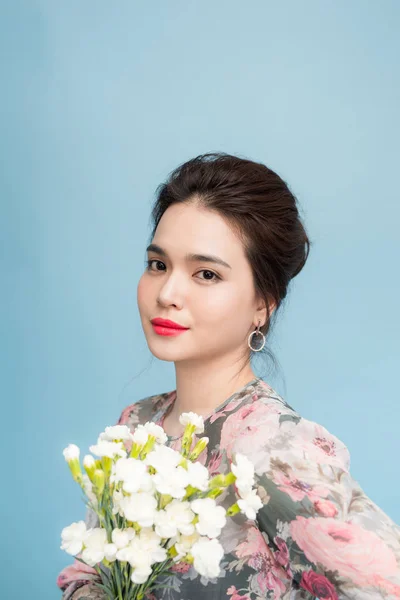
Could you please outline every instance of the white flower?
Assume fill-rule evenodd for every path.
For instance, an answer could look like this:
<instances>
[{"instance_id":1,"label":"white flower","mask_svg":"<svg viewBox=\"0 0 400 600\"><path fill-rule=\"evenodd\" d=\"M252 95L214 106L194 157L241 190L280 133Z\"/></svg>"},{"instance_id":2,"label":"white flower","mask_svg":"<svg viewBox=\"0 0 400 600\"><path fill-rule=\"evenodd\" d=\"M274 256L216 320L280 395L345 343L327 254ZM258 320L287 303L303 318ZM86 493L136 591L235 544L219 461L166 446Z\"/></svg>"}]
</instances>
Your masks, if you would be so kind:
<instances>
[{"instance_id":1,"label":"white flower","mask_svg":"<svg viewBox=\"0 0 400 600\"><path fill-rule=\"evenodd\" d=\"M208 498L192 500L191 507L194 512L198 514L199 520L196 524L196 529L201 535L213 538L218 537L226 523L226 510L221 506L217 506L215 499Z\"/></svg>"},{"instance_id":2,"label":"white flower","mask_svg":"<svg viewBox=\"0 0 400 600\"><path fill-rule=\"evenodd\" d=\"M152 570L151 566L146 561L144 557L142 558L137 558L135 562L135 568L131 575L131 581L136 584L141 584L145 583L151 574Z\"/></svg>"},{"instance_id":3,"label":"white flower","mask_svg":"<svg viewBox=\"0 0 400 600\"><path fill-rule=\"evenodd\" d=\"M152 494L145 492L135 493L130 496L126 496L120 499L119 504L124 516L130 521L138 523L141 527L150 527L153 525L157 506L157 500Z\"/></svg>"},{"instance_id":4,"label":"white flower","mask_svg":"<svg viewBox=\"0 0 400 600\"><path fill-rule=\"evenodd\" d=\"M177 526L175 522L171 520L165 510L160 510L156 512L154 520L155 526L155 532L162 538L168 539L174 537L177 533Z\"/></svg>"},{"instance_id":5,"label":"white flower","mask_svg":"<svg viewBox=\"0 0 400 600\"><path fill-rule=\"evenodd\" d=\"M133 551L131 546L130 543L128 545L124 547L117 550L116 556L117 560L130 563L133 559Z\"/></svg>"},{"instance_id":6,"label":"white flower","mask_svg":"<svg viewBox=\"0 0 400 600\"><path fill-rule=\"evenodd\" d=\"M78 446L74 444L70 444L63 450L63 454L66 461L69 462L70 460L79 459L80 454L80 450Z\"/></svg>"},{"instance_id":7,"label":"white flower","mask_svg":"<svg viewBox=\"0 0 400 600\"><path fill-rule=\"evenodd\" d=\"M126 547L129 543L136 535L134 528L130 527L129 528L123 529L118 528L114 528L112 532L112 541L118 549Z\"/></svg>"},{"instance_id":8,"label":"white flower","mask_svg":"<svg viewBox=\"0 0 400 600\"><path fill-rule=\"evenodd\" d=\"M82 553L82 558L88 565L92 567L103 560L105 556L105 546L108 542L106 529L97 527L88 530L84 540L85 547Z\"/></svg>"},{"instance_id":9,"label":"white flower","mask_svg":"<svg viewBox=\"0 0 400 600\"><path fill-rule=\"evenodd\" d=\"M218 576L220 571L220 562L224 554L223 546L215 539L210 540L206 538L201 538L192 546L191 553L194 558L194 567L199 574L208 578L213 578Z\"/></svg>"},{"instance_id":10,"label":"white flower","mask_svg":"<svg viewBox=\"0 0 400 600\"><path fill-rule=\"evenodd\" d=\"M153 486L151 476L147 471L147 467L143 461L131 457L127 458L119 458L113 466L110 478L110 483L122 481L124 492L133 493L140 491L152 491Z\"/></svg>"},{"instance_id":11,"label":"white flower","mask_svg":"<svg viewBox=\"0 0 400 600\"><path fill-rule=\"evenodd\" d=\"M162 427L159 426L152 422L148 422L143 425L143 426L146 430L148 434L154 437L159 444L164 444L167 442L168 438Z\"/></svg>"},{"instance_id":12,"label":"white flower","mask_svg":"<svg viewBox=\"0 0 400 600\"><path fill-rule=\"evenodd\" d=\"M85 536L86 536L87 530L85 522L83 520L73 523L69 526L64 528L61 533L62 539L61 549L74 556L81 552Z\"/></svg>"},{"instance_id":13,"label":"white flower","mask_svg":"<svg viewBox=\"0 0 400 600\"><path fill-rule=\"evenodd\" d=\"M139 535L131 542L131 546L134 547L135 541L138 548L145 553L150 553L151 563L164 561L166 558L166 552L165 548L161 547L161 537L150 527L143 527Z\"/></svg>"},{"instance_id":14,"label":"white flower","mask_svg":"<svg viewBox=\"0 0 400 600\"><path fill-rule=\"evenodd\" d=\"M135 583L144 583L148 578L152 571L151 566L154 562L161 562L167 559L167 553L166 549L160 546L161 538L150 528L143 528L139 535L134 537L128 546L117 551L117 559L123 561L128 561L134 570L130 579Z\"/></svg>"},{"instance_id":15,"label":"white flower","mask_svg":"<svg viewBox=\"0 0 400 600\"><path fill-rule=\"evenodd\" d=\"M237 503L242 513L244 513L248 519L255 520L257 511L263 506L263 504L260 497L257 495L256 490L253 489L248 493L237 501Z\"/></svg>"},{"instance_id":16,"label":"white flower","mask_svg":"<svg viewBox=\"0 0 400 600\"><path fill-rule=\"evenodd\" d=\"M138 584L146 582L152 571L151 566L152 563L151 558L151 552L145 552L143 548L137 547L139 546L137 537L135 537L128 546L117 551L116 557L118 561L129 562L129 563L135 571L131 575L132 582Z\"/></svg>"},{"instance_id":17,"label":"white flower","mask_svg":"<svg viewBox=\"0 0 400 600\"><path fill-rule=\"evenodd\" d=\"M116 425L114 426L105 427L105 431L100 434L99 440L109 441L120 440L131 440L131 435L129 427L125 425Z\"/></svg>"},{"instance_id":18,"label":"white flower","mask_svg":"<svg viewBox=\"0 0 400 600\"><path fill-rule=\"evenodd\" d=\"M105 440L101 440L99 437L97 444L89 447L90 451L97 456L102 457L104 456L112 458L116 456L126 457L127 453L123 446L123 442L114 442Z\"/></svg>"},{"instance_id":19,"label":"white flower","mask_svg":"<svg viewBox=\"0 0 400 600\"><path fill-rule=\"evenodd\" d=\"M185 426L189 424L195 426L194 434L200 434L204 432L204 424L203 417L193 412L187 412L181 414L179 418L180 423Z\"/></svg>"},{"instance_id":20,"label":"white flower","mask_svg":"<svg viewBox=\"0 0 400 600\"><path fill-rule=\"evenodd\" d=\"M165 469L152 476L153 482L157 491L162 494L170 495L174 498L181 499L186 495L186 488L189 484L189 478L188 471L182 467L180 467Z\"/></svg>"},{"instance_id":21,"label":"white flower","mask_svg":"<svg viewBox=\"0 0 400 600\"><path fill-rule=\"evenodd\" d=\"M146 443L148 439L148 433L144 427L144 426L139 424L132 435L131 438L133 442L140 446L144 446Z\"/></svg>"},{"instance_id":22,"label":"white flower","mask_svg":"<svg viewBox=\"0 0 400 600\"><path fill-rule=\"evenodd\" d=\"M190 552L195 542L196 542L200 539L200 535L196 530L190 535L178 535L175 544L175 548L178 554L174 559L174 563L179 561Z\"/></svg>"},{"instance_id":23,"label":"white flower","mask_svg":"<svg viewBox=\"0 0 400 600\"><path fill-rule=\"evenodd\" d=\"M162 538L171 538L175 536L179 533L188 535L193 533L195 529L192 522L195 516L194 512L190 509L190 503L186 501L182 502L178 500L174 500L166 506L165 510L161 510L156 513L155 520L155 532Z\"/></svg>"},{"instance_id":24,"label":"white flower","mask_svg":"<svg viewBox=\"0 0 400 600\"><path fill-rule=\"evenodd\" d=\"M209 478L209 471L205 466L198 462L194 462L188 461L187 465L187 469L189 481L189 484L198 489L202 491L208 490Z\"/></svg>"},{"instance_id":25,"label":"white flower","mask_svg":"<svg viewBox=\"0 0 400 600\"><path fill-rule=\"evenodd\" d=\"M170 520L176 523L178 532L185 535L191 535L194 531L194 526L192 522L195 516L194 512L191 509L190 502L186 501L182 502L183 501L174 500L166 506L165 510Z\"/></svg>"},{"instance_id":26,"label":"white flower","mask_svg":"<svg viewBox=\"0 0 400 600\"><path fill-rule=\"evenodd\" d=\"M254 466L252 462L243 454L237 453L235 459L236 464L231 464L231 469L236 478L235 484L241 496L242 496L250 492L254 484Z\"/></svg>"},{"instance_id":27,"label":"white flower","mask_svg":"<svg viewBox=\"0 0 400 600\"><path fill-rule=\"evenodd\" d=\"M106 559L110 562L114 562L116 559L116 555L118 550L117 546L113 543L106 543L104 547L104 555Z\"/></svg>"},{"instance_id":28,"label":"white flower","mask_svg":"<svg viewBox=\"0 0 400 600\"><path fill-rule=\"evenodd\" d=\"M175 467L180 463L182 459L182 455L178 452L167 446L156 445L154 449L150 452L148 454L143 462L148 465L153 466L157 472L162 472Z\"/></svg>"}]
</instances>

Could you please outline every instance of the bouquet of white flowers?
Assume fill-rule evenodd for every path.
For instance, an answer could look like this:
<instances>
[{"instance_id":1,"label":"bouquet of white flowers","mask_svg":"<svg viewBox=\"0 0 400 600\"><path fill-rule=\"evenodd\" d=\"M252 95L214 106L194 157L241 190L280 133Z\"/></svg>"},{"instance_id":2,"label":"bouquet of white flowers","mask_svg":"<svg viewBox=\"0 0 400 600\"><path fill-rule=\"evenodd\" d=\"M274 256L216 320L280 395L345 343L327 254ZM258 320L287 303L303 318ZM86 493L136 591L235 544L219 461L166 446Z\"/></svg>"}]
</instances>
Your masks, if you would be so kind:
<instances>
[{"instance_id":1,"label":"bouquet of white flowers","mask_svg":"<svg viewBox=\"0 0 400 600\"><path fill-rule=\"evenodd\" d=\"M219 576L219 565L224 552L218 539L227 517L242 512L253 520L262 503L254 488L254 466L244 455L236 454L229 473L225 475L220 474L210 478L208 469L197 460L208 444L208 437L201 437L192 449L193 435L204 433L203 418L192 412L180 414L180 423L185 426L180 452L166 446L167 437L162 427L150 422L138 426L132 433L126 425L107 427L90 451L99 458L95 460L92 455L85 455L83 463L86 473L82 472L79 460L80 451L76 445L70 444L63 452L74 479L81 487L89 501L85 503L98 515L100 527L87 529L84 521L75 522L62 530L62 549L96 570L102 582L95 584L104 590L106 597L112 600L141 600L145 595L161 585L156 583L158 576L172 574L171 568L181 562L192 564L198 573L209 578ZM226 510L214 500L233 483L238 500ZM125 443L129 443L130 451L126 450Z\"/></svg>"}]
</instances>

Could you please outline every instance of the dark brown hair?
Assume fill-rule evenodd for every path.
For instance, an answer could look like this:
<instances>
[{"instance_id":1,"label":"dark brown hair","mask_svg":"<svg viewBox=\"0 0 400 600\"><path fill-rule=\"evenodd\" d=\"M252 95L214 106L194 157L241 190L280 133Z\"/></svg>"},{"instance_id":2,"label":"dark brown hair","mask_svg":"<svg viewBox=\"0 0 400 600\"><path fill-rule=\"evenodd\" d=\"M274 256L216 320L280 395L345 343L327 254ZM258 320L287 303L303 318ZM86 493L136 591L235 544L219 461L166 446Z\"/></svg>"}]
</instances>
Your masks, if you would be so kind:
<instances>
[{"instance_id":1,"label":"dark brown hair","mask_svg":"<svg viewBox=\"0 0 400 600\"><path fill-rule=\"evenodd\" d=\"M225 153L219 152L202 154L178 166L156 190L156 197L151 214L152 230L150 238L152 239L163 214L172 204L194 202L200 206L216 212L226 220L242 241L248 261L252 270L256 294L265 300L267 309L267 321L260 329L267 336L278 311L287 294L290 281L301 271L308 257L311 244L300 217L296 199L285 181L272 170L263 164ZM276 364L274 356L266 344L261 352L248 351L249 359L255 354L267 353ZM255 347L261 336L253 335L251 344ZM275 306L272 316L268 306Z\"/></svg>"}]
</instances>

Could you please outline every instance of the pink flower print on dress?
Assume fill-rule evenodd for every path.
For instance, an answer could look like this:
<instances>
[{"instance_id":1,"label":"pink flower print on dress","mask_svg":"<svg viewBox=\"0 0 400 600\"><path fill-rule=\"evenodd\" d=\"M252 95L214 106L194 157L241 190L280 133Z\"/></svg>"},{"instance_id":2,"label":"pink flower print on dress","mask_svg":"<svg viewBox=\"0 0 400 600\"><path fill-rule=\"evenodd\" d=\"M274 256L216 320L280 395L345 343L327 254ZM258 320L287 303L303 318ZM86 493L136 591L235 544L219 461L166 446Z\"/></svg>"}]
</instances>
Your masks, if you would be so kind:
<instances>
[{"instance_id":1,"label":"pink flower print on dress","mask_svg":"<svg viewBox=\"0 0 400 600\"><path fill-rule=\"evenodd\" d=\"M370 586L375 574L389 577L398 573L396 558L393 552L377 534L351 522L341 522L331 518L318 517L314 518L307 518L298 515L290 524L290 533L293 539L311 562L315 564L319 563L326 569L332 571L338 570L340 576L346 577L359 586Z\"/></svg>"},{"instance_id":2,"label":"pink flower print on dress","mask_svg":"<svg viewBox=\"0 0 400 600\"><path fill-rule=\"evenodd\" d=\"M235 586L231 586L227 589L226 594L229 596L231 596L231 600L250 600L249 596L245 595L245 596L239 594L239 593Z\"/></svg>"},{"instance_id":3,"label":"pink flower print on dress","mask_svg":"<svg viewBox=\"0 0 400 600\"><path fill-rule=\"evenodd\" d=\"M191 566L191 564L183 562L178 562L180 563L177 563L171 567L171 571L178 573L186 573L190 570Z\"/></svg>"},{"instance_id":4,"label":"pink flower print on dress","mask_svg":"<svg viewBox=\"0 0 400 600\"><path fill-rule=\"evenodd\" d=\"M381 588L387 592L395 598L400 599L400 586L383 578L381 575L372 575L371 580L371 585L373 585Z\"/></svg>"},{"instance_id":5,"label":"pink flower print on dress","mask_svg":"<svg viewBox=\"0 0 400 600\"><path fill-rule=\"evenodd\" d=\"M221 436L220 447L226 450L227 455L230 460L235 452L240 452L247 456L253 463L257 471L256 464L261 460L265 467L265 451L263 449L279 431L279 416L281 413L280 408L273 404L264 405L266 404L253 403L244 406L227 418L222 427Z\"/></svg>"},{"instance_id":6,"label":"pink flower print on dress","mask_svg":"<svg viewBox=\"0 0 400 600\"><path fill-rule=\"evenodd\" d=\"M258 528L252 525L248 528L246 540L241 543L237 546L235 553L238 558L250 557L260 553L266 552L267 547L266 542L262 534Z\"/></svg>"},{"instance_id":7,"label":"pink flower print on dress","mask_svg":"<svg viewBox=\"0 0 400 600\"><path fill-rule=\"evenodd\" d=\"M261 590L264 594L269 590L274 590L275 598L280 598L281 593L285 591L287 583L283 584L283 580L288 579L288 572L276 558L274 554L267 544L265 539L260 531L257 527L252 526L248 528L247 539L237 546L235 553L238 558L247 559L247 564L257 572L256 579ZM279 551L279 558L281 562L286 552L288 554L287 547L285 551L282 545ZM286 545L282 540L283 544Z\"/></svg>"},{"instance_id":8,"label":"pink flower print on dress","mask_svg":"<svg viewBox=\"0 0 400 600\"><path fill-rule=\"evenodd\" d=\"M278 536L275 536L274 541L278 549L274 554L275 560L287 570L290 576L293 576L290 567L290 557L288 548L286 543L283 539Z\"/></svg>"},{"instance_id":9,"label":"pink flower print on dress","mask_svg":"<svg viewBox=\"0 0 400 600\"><path fill-rule=\"evenodd\" d=\"M314 507L317 513L322 516L329 517L335 517L338 513L337 507L336 507L334 503L328 500L318 500L314 502Z\"/></svg>"},{"instance_id":10,"label":"pink flower print on dress","mask_svg":"<svg viewBox=\"0 0 400 600\"><path fill-rule=\"evenodd\" d=\"M282 470L272 469L272 479L280 490L285 493L295 502L301 502L304 498L308 498L312 502L317 501L328 496L330 492L329 488L326 485L320 484L313 485L296 477L292 469L288 467L285 472Z\"/></svg>"},{"instance_id":11,"label":"pink flower print on dress","mask_svg":"<svg viewBox=\"0 0 400 600\"><path fill-rule=\"evenodd\" d=\"M293 428L293 449L297 455L307 461L323 465L330 465L334 467L338 467L348 472L350 467L350 457L348 449L344 443L338 438L329 432L326 428L319 424L304 418L297 423L293 422L287 422L289 427Z\"/></svg>"}]
</instances>

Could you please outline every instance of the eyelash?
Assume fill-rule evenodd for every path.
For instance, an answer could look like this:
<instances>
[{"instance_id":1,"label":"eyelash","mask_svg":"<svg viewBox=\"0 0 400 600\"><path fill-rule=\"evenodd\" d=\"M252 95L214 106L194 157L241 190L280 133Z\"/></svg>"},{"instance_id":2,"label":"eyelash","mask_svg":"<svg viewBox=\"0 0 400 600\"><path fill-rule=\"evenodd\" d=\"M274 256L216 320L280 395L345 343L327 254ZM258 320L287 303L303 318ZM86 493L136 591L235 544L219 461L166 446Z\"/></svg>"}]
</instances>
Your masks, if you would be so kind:
<instances>
[{"instance_id":1,"label":"eyelash","mask_svg":"<svg viewBox=\"0 0 400 600\"><path fill-rule=\"evenodd\" d=\"M160 263L165 264L161 261L157 259L151 259L145 261L147 271L151 272L151 264L154 262L162 262ZM222 278L212 271L208 269L203 269L198 272L207 272L212 273L217 280L222 280L220 279ZM204 281L213 281L213 279L204 279Z\"/></svg>"}]
</instances>

